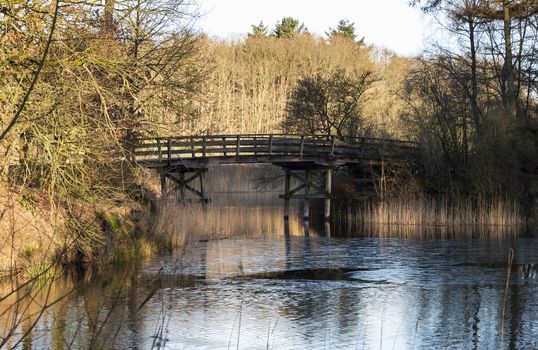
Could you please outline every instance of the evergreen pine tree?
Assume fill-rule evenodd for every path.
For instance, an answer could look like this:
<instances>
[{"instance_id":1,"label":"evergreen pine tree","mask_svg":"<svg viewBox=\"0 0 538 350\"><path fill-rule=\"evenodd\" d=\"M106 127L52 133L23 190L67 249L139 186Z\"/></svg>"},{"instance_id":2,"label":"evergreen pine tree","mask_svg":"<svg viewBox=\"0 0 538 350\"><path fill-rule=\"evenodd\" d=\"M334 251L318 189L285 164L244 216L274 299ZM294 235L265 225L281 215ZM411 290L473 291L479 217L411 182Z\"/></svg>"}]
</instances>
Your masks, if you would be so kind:
<instances>
[{"instance_id":1,"label":"evergreen pine tree","mask_svg":"<svg viewBox=\"0 0 538 350\"><path fill-rule=\"evenodd\" d=\"M303 23L300 23L297 19L290 17L284 17L280 22L276 24L275 29L273 33L277 38L290 38L297 34L307 33L307 30Z\"/></svg>"},{"instance_id":2,"label":"evergreen pine tree","mask_svg":"<svg viewBox=\"0 0 538 350\"><path fill-rule=\"evenodd\" d=\"M348 38L355 41L357 37L356 32L355 23L343 19L338 22L336 29L330 28L326 35L331 39L335 37L341 37ZM364 43L364 37L357 41L360 45Z\"/></svg>"},{"instance_id":3,"label":"evergreen pine tree","mask_svg":"<svg viewBox=\"0 0 538 350\"><path fill-rule=\"evenodd\" d=\"M259 24L257 24L251 25L252 29L250 33L249 32L248 37L262 37L267 36L269 32L268 27L262 22L264 21L260 21Z\"/></svg>"}]
</instances>

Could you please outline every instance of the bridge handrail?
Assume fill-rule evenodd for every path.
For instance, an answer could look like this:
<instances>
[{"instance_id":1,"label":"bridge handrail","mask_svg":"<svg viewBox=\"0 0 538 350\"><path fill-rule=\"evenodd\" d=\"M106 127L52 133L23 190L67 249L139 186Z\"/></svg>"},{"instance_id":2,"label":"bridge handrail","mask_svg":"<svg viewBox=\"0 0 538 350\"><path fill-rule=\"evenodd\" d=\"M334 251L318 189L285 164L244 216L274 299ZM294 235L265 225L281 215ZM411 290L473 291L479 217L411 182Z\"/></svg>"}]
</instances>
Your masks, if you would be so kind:
<instances>
[{"instance_id":1,"label":"bridge handrail","mask_svg":"<svg viewBox=\"0 0 538 350\"><path fill-rule=\"evenodd\" d=\"M388 155L396 154L407 149L418 149L418 144L414 142L390 139L359 137L349 137L342 141L331 135L270 134L233 134L231 135L204 135L140 138L135 146L134 153L135 161L158 161L175 159L221 157L258 156L272 156L281 155L302 157L307 156L365 157L367 152L382 151ZM375 150L371 149L375 145Z\"/></svg>"},{"instance_id":2,"label":"bridge handrail","mask_svg":"<svg viewBox=\"0 0 538 350\"><path fill-rule=\"evenodd\" d=\"M330 139L333 137L342 142L346 142L354 140L363 140L384 142L406 144L412 145L418 147L420 143L412 141L389 138L368 137L362 136L344 136L345 141L339 140L337 136L332 135L314 134L290 134L268 133L266 134L228 134L194 135L165 136L147 137L138 138L137 141L147 141L161 139L161 140L172 139L181 140L199 138L237 138L238 135L242 138L260 138L269 137L302 138L311 140L326 139Z\"/></svg>"}]
</instances>

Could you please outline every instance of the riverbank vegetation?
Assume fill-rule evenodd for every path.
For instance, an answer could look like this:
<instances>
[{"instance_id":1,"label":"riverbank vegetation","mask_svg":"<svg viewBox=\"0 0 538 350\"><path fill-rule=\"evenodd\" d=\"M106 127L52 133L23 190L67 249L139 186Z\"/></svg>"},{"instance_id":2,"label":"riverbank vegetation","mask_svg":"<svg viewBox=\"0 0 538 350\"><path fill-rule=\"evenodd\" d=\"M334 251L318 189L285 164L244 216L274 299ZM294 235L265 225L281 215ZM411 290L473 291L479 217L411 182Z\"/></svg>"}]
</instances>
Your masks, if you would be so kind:
<instances>
[{"instance_id":1,"label":"riverbank vegetation","mask_svg":"<svg viewBox=\"0 0 538 350\"><path fill-rule=\"evenodd\" d=\"M446 46L433 44L419 57L403 57L367 44L353 23L342 20L323 37L312 34L300 20L286 17L273 28L258 23L243 40L227 41L211 38L196 29L197 7L191 0L108 0L103 3L55 1L8 2L0 6L0 144L1 158L0 271L24 271L35 262L60 260L66 264L109 261L170 246L157 219L150 225L142 213L164 217L174 212L160 198L159 188L130 159L132 147L138 137L149 135L304 132L330 134L342 139L349 135L395 138L420 142L422 161L399 168L382 167L370 173L368 197L358 181L342 182L347 188L340 199L342 213L351 213L355 222L425 225L495 224L503 227L528 222L537 215L538 187L538 123L536 49L538 35L536 11L534 2L446 1L418 1L414 4L438 19L449 39ZM340 175L348 180L357 171L349 169ZM274 230L268 222L262 230Z\"/></svg>"}]
</instances>

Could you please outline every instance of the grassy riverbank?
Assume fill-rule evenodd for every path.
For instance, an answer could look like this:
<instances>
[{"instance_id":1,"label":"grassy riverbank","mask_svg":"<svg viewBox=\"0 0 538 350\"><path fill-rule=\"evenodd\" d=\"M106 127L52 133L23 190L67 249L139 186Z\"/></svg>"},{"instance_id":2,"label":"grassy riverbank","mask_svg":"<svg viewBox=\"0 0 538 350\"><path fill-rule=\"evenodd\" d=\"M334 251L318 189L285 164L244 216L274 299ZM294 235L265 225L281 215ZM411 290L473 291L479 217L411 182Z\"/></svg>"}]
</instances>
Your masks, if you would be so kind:
<instances>
[{"instance_id":1,"label":"grassy riverbank","mask_svg":"<svg viewBox=\"0 0 538 350\"><path fill-rule=\"evenodd\" d=\"M0 272L0 276L13 275L28 277L38 275L52 265L57 267L66 266L72 267L101 266L135 258L151 256L170 246L167 239L144 230L139 218L142 214L150 211L151 203L150 198L143 198L152 190L139 186L136 200L127 198L120 202L108 201L97 202L83 201L55 204L51 203L46 193L34 190L30 191L6 185L0 188Z\"/></svg>"}]
</instances>

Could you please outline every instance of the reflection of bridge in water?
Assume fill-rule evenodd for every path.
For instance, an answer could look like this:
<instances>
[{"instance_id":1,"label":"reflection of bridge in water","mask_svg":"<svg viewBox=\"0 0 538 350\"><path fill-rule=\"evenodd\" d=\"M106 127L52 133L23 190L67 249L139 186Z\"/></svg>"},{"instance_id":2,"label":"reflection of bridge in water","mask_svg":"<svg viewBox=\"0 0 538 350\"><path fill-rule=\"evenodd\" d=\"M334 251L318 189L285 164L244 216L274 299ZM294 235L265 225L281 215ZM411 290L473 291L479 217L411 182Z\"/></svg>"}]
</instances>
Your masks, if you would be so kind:
<instances>
[{"instance_id":1,"label":"reflection of bridge in water","mask_svg":"<svg viewBox=\"0 0 538 350\"><path fill-rule=\"evenodd\" d=\"M271 164L281 167L285 173L285 181L284 192L280 197L284 199L284 216L288 219L290 199L300 199L304 201L303 216L305 220L309 220L309 202L313 199L323 199L325 203L324 216L326 221L330 219L332 184L332 171L339 167L351 165L359 166L363 165L376 166L397 164L418 158L419 150L418 144L413 142L388 139L356 137L351 137L341 140L333 136L319 135L259 134L243 134L239 135L216 135L143 138L139 140L134 153L136 162L145 167L156 170L160 174L162 188L166 189L167 183L174 183L184 200L186 191L193 193L204 203L209 202L204 187L204 174L211 168L229 164ZM292 177L296 184L292 187Z\"/></svg>"}]
</instances>

